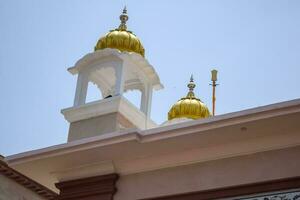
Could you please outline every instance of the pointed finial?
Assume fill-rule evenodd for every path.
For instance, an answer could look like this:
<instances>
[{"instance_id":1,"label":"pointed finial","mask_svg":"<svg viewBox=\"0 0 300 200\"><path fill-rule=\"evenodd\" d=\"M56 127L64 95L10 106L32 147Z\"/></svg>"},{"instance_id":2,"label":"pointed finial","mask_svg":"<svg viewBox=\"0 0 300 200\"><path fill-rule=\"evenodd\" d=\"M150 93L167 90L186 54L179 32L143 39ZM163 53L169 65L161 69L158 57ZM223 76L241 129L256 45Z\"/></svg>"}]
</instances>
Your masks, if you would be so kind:
<instances>
[{"instance_id":1,"label":"pointed finial","mask_svg":"<svg viewBox=\"0 0 300 200\"><path fill-rule=\"evenodd\" d=\"M194 98L195 96L193 91L196 86L194 82L193 75L191 75L189 84L187 86L189 89L189 91L187 95L188 98Z\"/></svg>"},{"instance_id":2,"label":"pointed finial","mask_svg":"<svg viewBox=\"0 0 300 200\"><path fill-rule=\"evenodd\" d=\"M190 81L191 82L193 82L193 74L191 74Z\"/></svg>"},{"instance_id":3,"label":"pointed finial","mask_svg":"<svg viewBox=\"0 0 300 200\"><path fill-rule=\"evenodd\" d=\"M211 81L217 81L217 73L218 71L214 69L212 70L211 71Z\"/></svg>"},{"instance_id":4,"label":"pointed finial","mask_svg":"<svg viewBox=\"0 0 300 200\"><path fill-rule=\"evenodd\" d=\"M121 23L119 27L119 30L125 30L127 29L126 22L127 22L129 18L127 14L127 11L126 6L125 6L121 15L120 16Z\"/></svg>"}]
</instances>

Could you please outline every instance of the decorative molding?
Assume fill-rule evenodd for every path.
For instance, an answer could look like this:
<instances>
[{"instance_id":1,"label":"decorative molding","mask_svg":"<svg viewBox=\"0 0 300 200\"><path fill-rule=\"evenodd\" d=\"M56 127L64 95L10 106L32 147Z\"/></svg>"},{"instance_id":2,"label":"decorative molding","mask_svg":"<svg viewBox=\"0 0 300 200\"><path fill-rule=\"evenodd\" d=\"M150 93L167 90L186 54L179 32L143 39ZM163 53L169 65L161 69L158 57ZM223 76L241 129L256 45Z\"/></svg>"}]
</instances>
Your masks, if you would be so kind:
<instances>
[{"instance_id":1,"label":"decorative molding","mask_svg":"<svg viewBox=\"0 0 300 200\"><path fill-rule=\"evenodd\" d=\"M96 51L92 53L87 54L76 63L75 66L68 68L69 72L74 75L78 73L79 71L87 66L91 66L101 58L112 57L109 59L113 58L116 60L120 60L124 62L128 62L134 65L131 66L135 66L136 70L139 70L146 74L153 86L155 90L163 89L163 85L160 81L159 77L154 68L145 58L140 55L133 52L122 52L116 49L113 49L107 48L105 49Z\"/></svg>"},{"instance_id":2,"label":"decorative molding","mask_svg":"<svg viewBox=\"0 0 300 200\"><path fill-rule=\"evenodd\" d=\"M39 195L45 198L45 199L52 200L56 199L57 195L56 193L47 188L31 179L24 175L11 168L4 162L0 159L0 174L1 174L7 177L26 188Z\"/></svg>"},{"instance_id":3,"label":"decorative molding","mask_svg":"<svg viewBox=\"0 0 300 200\"><path fill-rule=\"evenodd\" d=\"M188 193L172 195L168 196L148 198L142 200L204 200L219 199L228 198L233 197L231 198L238 197L248 195L278 191L282 190L286 190L300 188L300 177L290 177L292 178L287 178L263 182L247 184L244 185L234 186L224 188L220 188L207 190Z\"/></svg>"},{"instance_id":4,"label":"decorative molding","mask_svg":"<svg viewBox=\"0 0 300 200\"><path fill-rule=\"evenodd\" d=\"M72 168L75 166L84 166L109 160L113 161L115 173L124 175L149 171L204 162L274 150L295 147L300 145L299 125L300 109L300 99L295 100L271 105L213 117L203 120L197 120L145 130L133 129L129 129L78 140L59 145L54 146L10 156L6 158L7 162L16 169L27 174L51 188L53 182L47 182L39 177L40 173L50 174L48 180L56 179L55 175L50 172L58 172L67 168ZM26 167L32 165L36 169L28 172ZM87 170L93 176L100 171ZM245 126L248 127L248 131L242 132L241 128ZM63 168L59 163L64 161ZM84 159L77 159L79 155ZM121 157L119 152L123 152Z\"/></svg>"},{"instance_id":5,"label":"decorative molding","mask_svg":"<svg viewBox=\"0 0 300 200\"><path fill-rule=\"evenodd\" d=\"M118 174L108 174L110 175L105 175L99 176L80 179L62 182L56 183L55 185L60 191L60 193L57 199L58 200L73 200L77 199L92 200L98 199L105 200L111 200L113 199L113 195L115 194L117 190L116 185L115 185L118 178Z\"/></svg>"},{"instance_id":6,"label":"decorative molding","mask_svg":"<svg viewBox=\"0 0 300 200\"><path fill-rule=\"evenodd\" d=\"M74 122L95 117L111 113L115 113L118 112L128 119L128 120L138 128L141 129L149 128L153 128L157 126L151 119L147 119L144 113L138 109L132 104L122 96L118 95L113 97L89 103L75 107L68 108L61 111L67 121L71 123Z\"/></svg>"},{"instance_id":7,"label":"decorative molding","mask_svg":"<svg viewBox=\"0 0 300 200\"><path fill-rule=\"evenodd\" d=\"M57 177L58 181L63 182L71 180L80 179L87 177L101 176L102 175L115 173L115 170L114 165L112 161L103 161L105 162L94 163L86 165L76 166L69 168L65 168L61 170L52 172L50 173Z\"/></svg>"},{"instance_id":8,"label":"decorative molding","mask_svg":"<svg viewBox=\"0 0 300 200\"><path fill-rule=\"evenodd\" d=\"M111 113L114 113L118 111L119 106L121 98L120 96L115 96L109 98L84 104L79 106L67 108L62 110L61 111L67 121L71 123L74 122L99 116Z\"/></svg>"},{"instance_id":9,"label":"decorative molding","mask_svg":"<svg viewBox=\"0 0 300 200\"><path fill-rule=\"evenodd\" d=\"M300 146L300 136L295 134L287 134L281 137L265 138L260 138L258 142L255 138L246 142L243 141L235 143L224 144L213 147L211 147L183 150L176 153L163 153L145 157L126 161L119 160L114 162L119 174L126 175L164 169L169 168L188 165L229 158L269 151Z\"/></svg>"}]
</instances>

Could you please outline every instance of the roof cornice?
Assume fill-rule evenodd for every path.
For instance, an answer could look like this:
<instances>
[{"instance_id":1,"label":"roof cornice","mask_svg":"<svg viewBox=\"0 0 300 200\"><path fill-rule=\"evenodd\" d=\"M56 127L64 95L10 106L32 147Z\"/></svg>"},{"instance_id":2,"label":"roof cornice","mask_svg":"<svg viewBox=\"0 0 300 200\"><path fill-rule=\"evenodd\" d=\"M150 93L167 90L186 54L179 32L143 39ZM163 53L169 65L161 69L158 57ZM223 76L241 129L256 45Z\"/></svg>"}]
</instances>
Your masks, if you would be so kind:
<instances>
[{"instance_id":1,"label":"roof cornice","mask_svg":"<svg viewBox=\"0 0 300 200\"><path fill-rule=\"evenodd\" d=\"M205 119L185 122L141 131L138 129L129 129L88 138L85 138L62 144L10 156L5 159L10 166L31 177L55 191L53 182L64 181L92 176L96 176L111 173L117 173L121 175L125 175L204 162L268 151L295 147L300 145L300 136L298 132L300 125L298 122L300 117L300 99L294 100L217 116ZM41 178L41 174L46 175Z\"/></svg>"},{"instance_id":2,"label":"roof cornice","mask_svg":"<svg viewBox=\"0 0 300 200\"><path fill-rule=\"evenodd\" d=\"M0 174L1 174L12 180L26 188L39 195L49 200L54 200L57 196L57 194L51 190L40 184L31 179L15 170L9 167L4 161L0 160Z\"/></svg>"},{"instance_id":3,"label":"roof cornice","mask_svg":"<svg viewBox=\"0 0 300 200\"><path fill-rule=\"evenodd\" d=\"M106 134L74 141L40 149L26 152L9 156L4 159L12 165L43 158L60 155L70 152L78 151L98 147L111 145L128 141L132 141L134 140L140 143L144 143L159 140L190 134L211 130L224 127L273 117L300 112L300 99L294 99L296 100L287 101L254 108L236 112L216 116L204 119L189 121L171 125L159 127L147 130L131 129Z\"/></svg>"}]
</instances>

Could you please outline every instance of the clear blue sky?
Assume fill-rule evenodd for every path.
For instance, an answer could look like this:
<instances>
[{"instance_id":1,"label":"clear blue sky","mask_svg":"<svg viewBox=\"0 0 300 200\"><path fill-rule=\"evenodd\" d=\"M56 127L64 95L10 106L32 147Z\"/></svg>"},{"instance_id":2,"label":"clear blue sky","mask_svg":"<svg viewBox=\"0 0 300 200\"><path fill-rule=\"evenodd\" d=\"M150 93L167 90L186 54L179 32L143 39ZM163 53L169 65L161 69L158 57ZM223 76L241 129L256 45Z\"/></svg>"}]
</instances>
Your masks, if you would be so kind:
<instances>
[{"instance_id":1,"label":"clear blue sky","mask_svg":"<svg viewBox=\"0 0 300 200\"><path fill-rule=\"evenodd\" d=\"M72 106L75 90L76 78L65 70L87 53L91 52L99 37L119 25L119 16L123 6L127 5L129 17L128 26L142 41L146 51L146 57L155 68L165 86L164 90L154 93L152 113L152 118L158 123L165 121L169 107L187 92L186 85L192 72L197 85L196 94L211 108L210 69L215 68L219 70L219 85L217 89L217 114L221 114L293 99L300 98L300 1L284 0L243 0L173 1L146 1L116 0L112 1L88 0L69 0L27 1L4 0L0 2L0 75L1 94L0 107L0 154L7 155L67 142L68 124L60 113L60 109ZM96 96L96 91L92 89L91 97Z\"/></svg>"}]
</instances>

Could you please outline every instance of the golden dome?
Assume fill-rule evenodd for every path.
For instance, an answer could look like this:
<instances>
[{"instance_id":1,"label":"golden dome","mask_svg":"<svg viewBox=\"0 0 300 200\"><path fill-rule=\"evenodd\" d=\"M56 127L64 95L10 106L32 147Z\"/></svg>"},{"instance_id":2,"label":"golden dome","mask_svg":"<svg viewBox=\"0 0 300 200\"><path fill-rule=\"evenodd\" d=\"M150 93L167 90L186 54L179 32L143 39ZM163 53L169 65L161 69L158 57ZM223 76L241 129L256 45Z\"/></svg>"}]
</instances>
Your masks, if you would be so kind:
<instances>
[{"instance_id":1,"label":"golden dome","mask_svg":"<svg viewBox=\"0 0 300 200\"><path fill-rule=\"evenodd\" d=\"M145 51L139 39L132 32L127 30L126 22L128 18L126 7L123 9L123 13L120 16L121 23L118 29L112 30L103 37L99 39L95 47L95 51L107 48L111 48L120 50L121 51L134 52L139 54L143 56L144 58Z\"/></svg>"},{"instance_id":2,"label":"golden dome","mask_svg":"<svg viewBox=\"0 0 300 200\"><path fill-rule=\"evenodd\" d=\"M171 120L177 118L182 118L197 119L210 117L211 115L208 108L207 107L201 100L195 97L193 90L196 86L193 81L193 77L191 77L190 83L187 85L189 89L189 91L186 97L182 98L179 100L173 105L168 113L168 120Z\"/></svg>"}]
</instances>

